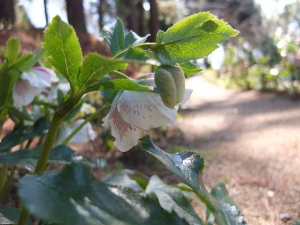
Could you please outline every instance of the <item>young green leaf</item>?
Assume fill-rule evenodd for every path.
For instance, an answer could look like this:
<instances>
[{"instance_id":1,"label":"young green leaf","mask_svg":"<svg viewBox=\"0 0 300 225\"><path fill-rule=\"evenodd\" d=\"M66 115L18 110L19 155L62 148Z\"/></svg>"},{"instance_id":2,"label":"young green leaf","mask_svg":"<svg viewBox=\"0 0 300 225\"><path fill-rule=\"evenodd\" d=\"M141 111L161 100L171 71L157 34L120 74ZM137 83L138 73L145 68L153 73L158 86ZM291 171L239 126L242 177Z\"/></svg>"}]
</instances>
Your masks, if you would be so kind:
<instances>
[{"instance_id":1,"label":"young green leaf","mask_svg":"<svg viewBox=\"0 0 300 225\"><path fill-rule=\"evenodd\" d=\"M66 78L74 88L80 87L82 84L78 82L78 76L81 65L82 59L82 54L79 42L75 32L74 28L61 20L59 16L56 16L48 26L45 31L45 42L43 46L49 54L47 60Z\"/></svg>"},{"instance_id":2,"label":"young green leaf","mask_svg":"<svg viewBox=\"0 0 300 225\"><path fill-rule=\"evenodd\" d=\"M209 54L218 47L219 44L238 34L238 31L233 29L225 22L216 18L215 16L207 12L202 12L188 17L175 24L165 32L159 32L157 38L157 46L153 49L156 54L156 56L162 63L171 64L189 61L189 60L203 58Z\"/></svg>"},{"instance_id":3,"label":"young green leaf","mask_svg":"<svg viewBox=\"0 0 300 225\"><path fill-rule=\"evenodd\" d=\"M161 63L153 58L153 53L150 51L146 51L140 48L129 48L127 52L123 55L121 59L129 62L136 63L144 63L148 64L155 65L159 66L160 64Z\"/></svg>"},{"instance_id":4,"label":"young green leaf","mask_svg":"<svg viewBox=\"0 0 300 225\"><path fill-rule=\"evenodd\" d=\"M186 62L178 64L180 65L180 66L183 70L186 78L187 78L192 75L194 75L201 72L203 70L198 67L198 66L193 63L189 61Z\"/></svg>"},{"instance_id":5,"label":"young green leaf","mask_svg":"<svg viewBox=\"0 0 300 225\"><path fill-rule=\"evenodd\" d=\"M86 85L99 80L104 76L111 71L116 70L123 70L127 67L127 63L123 61L119 61L115 59L110 59L99 55L95 53L90 53L85 57L80 74L78 79L79 83L83 84L87 84Z\"/></svg>"},{"instance_id":6,"label":"young green leaf","mask_svg":"<svg viewBox=\"0 0 300 225\"><path fill-rule=\"evenodd\" d=\"M86 92L98 91L103 90L127 90L132 91L149 92L153 92L148 87L140 85L129 79L114 79L116 80L104 81L106 82L101 82L98 84L90 86L86 89Z\"/></svg>"},{"instance_id":7,"label":"young green leaf","mask_svg":"<svg viewBox=\"0 0 300 225\"><path fill-rule=\"evenodd\" d=\"M189 225L186 221L178 216L173 210L171 213L161 207L156 197L152 195L145 197L129 188L120 187L108 185L95 179L88 169L84 166L79 164L72 164L67 166L63 170L40 175L28 175L20 181L19 195L24 205L32 214L45 221L57 224L74 224L97 225L113 224L124 225L163 225L167 224L178 225Z\"/></svg>"},{"instance_id":8,"label":"young green leaf","mask_svg":"<svg viewBox=\"0 0 300 225\"><path fill-rule=\"evenodd\" d=\"M114 56L120 52L123 49L124 45L124 38L125 40L124 33L124 28L121 20L118 18L116 23L113 28L105 27L103 29L101 33L101 36L105 39L110 50L113 56Z\"/></svg>"},{"instance_id":9,"label":"young green leaf","mask_svg":"<svg viewBox=\"0 0 300 225\"><path fill-rule=\"evenodd\" d=\"M14 38L10 38L7 42L6 47L6 58L9 63L9 65L11 65L17 60L18 56L18 50L20 42L19 40Z\"/></svg>"},{"instance_id":10,"label":"young green leaf","mask_svg":"<svg viewBox=\"0 0 300 225\"><path fill-rule=\"evenodd\" d=\"M124 42L124 46L123 49L126 49L132 46L133 46L144 43L146 40L150 35L150 34L145 35L147 36L141 37L134 32L132 31L130 31L126 34Z\"/></svg>"}]
</instances>

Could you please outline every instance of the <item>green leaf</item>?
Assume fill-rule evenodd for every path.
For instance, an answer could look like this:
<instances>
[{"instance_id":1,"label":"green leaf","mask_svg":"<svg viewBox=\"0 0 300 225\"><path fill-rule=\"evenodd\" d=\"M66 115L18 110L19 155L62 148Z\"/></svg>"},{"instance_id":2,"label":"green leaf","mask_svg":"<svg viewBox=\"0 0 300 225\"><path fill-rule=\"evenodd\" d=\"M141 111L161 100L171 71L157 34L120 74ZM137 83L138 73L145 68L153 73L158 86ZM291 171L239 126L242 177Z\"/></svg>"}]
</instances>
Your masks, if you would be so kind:
<instances>
[{"instance_id":1,"label":"green leaf","mask_svg":"<svg viewBox=\"0 0 300 225\"><path fill-rule=\"evenodd\" d=\"M14 107L9 107L8 112L9 116L13 121L18 120L26 120L31 121L33 120L32 115L31 116L25 107L21 110Z\"/></svg>"},{"instance_id":2,"label":"green leaf","mask_svg":"<svg viewBox=\"0 0 300 225\"><path fill-rule=\"evenodd\" d=\"M41 151L41 147L36 147L38 148L28 150L26 149L17 151L12 153L4 154L0 155L0 163L6 165L13 165L20 166L30 171L34 171L36 165ZM62 164L70 164L73 162L83 162L89 164L87 159L86 159L79 155L73 150L67 146L61 145L52 149L49 157L48 162L56 162ZM93 166L92 162L90 165Z\"/></svg>"},{"instance_id":3,"label":"green leaf","mask_svg":"<svg viewBox=\"0 0 300 225\"><path fill-rule=\"evenodd\" d=\"M20 42L19 40L14 38L10 38L7 42L6 47L6 58L10 65L11 65L17 60L18 56L18 50Z\"/></svg>"},{"instance_id":4,"label":"green leaf","mask_svg":"<svg viewBox=\"0 0 300 225\"><path fill-rule=\"evenodd\" d=\"M126 69L127 65L127 63L123 61L121 61L114 59L109 59L99 55L95 53L91 53L87 55L87 56L84 60L82 68L80 72L79 81L82 84L89 84L96 81L100 80L100 79L111 71L116 70L122 70Z\"/></svg>"},{"instance_id":5,"label":"green leaf","mask_svg":"<svg viewBox=\"0 0 300 225\"><path fill-rule=\"evenodd\" d=\"M108 184L113 185L119 186L126 187L130 188L136 191L141 191L143 190L141 186L134 180L133 181L127 173L127 170L122 170L120 171L119 171L107 174L105 176L102 180L104 182ZM128 172L130 172L129 170Z\"/></svg>"},{"instance_id":6,"label":"green leaf","mask_svg":"<svg viewBox=\"0 0 300 225\"><path fill-rule=\"evenodd\" d=\"M203 222L199 217L195 211L193 207L188 200L179 189L171 187L167 185L161 180L156 176L151 176L150 180L146 189L147 194L148 193L154 193L157 197L159 201L161 206L166 210L170 212L175 211L180 217L185 219L188 223L192 225L195 224L203 224Z\"/></svg>"},{"instance_id":7,"label":"green leaf","mask_svg":"<svg viewBox=\"0 0 300 225\"><path fill-rule=\"evenodd\" d=\"M122 23L120 19L118 18L113 28L105 27L103 29L101 33L101 36L105 39L110 50L113 56L117 55L120 51L122 51L124 44L124 38L125 40L124 33L124 28Z\"/></svg>"},{"instance_id":8,"label":"green leaf","mask_svg":"<svg viewBox=\"0 0 300 225\"><path fill-rule=\"evenodd\" d=\"M130 48L122 57L121 59L133 63L144 63L154 65L161 65L160 62L159 62L153 58L153 53L150 51L146 51L140 48Z\"/></svg>"},{"instance_id":9,"label":"green leaf","mask_svg":"<svg viewBox=\"0 0 300 225\"><path fill-rule=\"evenodd\" d=\"M159 148L154 144L149 136L146 136L141 139L142 143L142 149L143 149L152 154L157 158L172 172L184 181L187 185L191 187L199 197L214 214L217 218L220 223L226 224L225 217L221 208L219 204L212 197L207 191L202 181L202 177L201 173L204 168L204 159L199 154L192 152L181 152L170 154L165 152Z\"/></svg>"},{"instance_id":10,"label":"green leaf","mask_svg":"<svg viewBox=\"0 0 300 225\"><path fill-rule=\"evenodd\" d=\"M201 72L203 70L201 69L193 63L189 61L186 62L182 63L180 63L180 65L184 72L186 78L187 78L192 75L194 75Z\"/></svg>"},{"instance_id":11,"label":"green leaf","mask_svg":"<svg viewBox=\"0 0 300 225\"><path fill-rule=\"evenodd\" d=\"M13 131L7 135L3 138L0 144L0 153L6 152L8 151L15 146L20 144L27 140L31 139L37 136L41 137L45 136L48 130L49 124L49 122L44 118L40 118L40 119L36 121L34 125L31 127L29 126L21 128L18 129Z\"/></svg>"},{"instance_id":12,"label":"green leaf","mask_svg":"<svg viewBox=\"0 0 300 225\"><path fill-rule=\"evenodd\" d=\"M153 92L148 87L140 85L129 79L117 79L108 81L102 82L98 83L100 84L93 85L87 88L86 91L87 92L97 91L104 90L128 90L132 91L149 92Z\"/></svg>"},{"instance_id":13,"label":"green leaf","mask_svg":"<svg viewBox=\"0 0 300 225\"><path fill-rule=\"evenodd\" d=\"M74 108L63 118L63 121L69 121L71 120L77 115L81 108L84 102L84 101L83 97Z\"/></svg>"},{"instance_id":14,"label":"green leaf","mask_svg":"<svg viewBox=\"0 0 300 225\"><path fill-rule=\"evenodd\" d=\"M238 31L231 28L226 22L219 20L213 15L207 12L200 12L200 13L192 15L175 24L163 33L159 32L157 39L157 45L154 49L157 58L164 64L171 64L190 61L188 60L203 58L209 54L218 47L219 44L238 34Z\"/></svg>"},{"instance_id":15,"label":"green leaf","mask_svg":"<svg viewBox=\"0 0 300 225\"><path fill-rule=\"evenodd\" d=\"M126 34L124 42L124 46L123 49L126 49L132 46L133 46L144 43L146 40L150 35L150 34L145 35L147 36L141 37L134 32L132 31L130 31Z\"/></svg>"},{"instance_id":16,"label":"green leaf","mask_svg":"<svg viewBox=\"0 0 300 225\"><path fill-rule=\"evenodd\" d=\"M293 225L300 225L300 220L294 220L293 223Z\"/></svg>"},{"instance_id":17,"label":"green leaf","mask_svg":"<svg viewBox=\"0 0 300 225\"><path fill-rule=\"evenodd\" d=\"M14 86L20 74L18 71L14 70L10 70L6 73L1 75L0 88L0 97L1 95L0 102L0 123L4 123L7 117L9 107L13 105L13 100L12 95Z\"/></svg>"},{"instance_id":18,"label":"green leaf","mask_svg":"<svg viewBox=\"0 0 300 225\"><path fill-rule=\"evenodd\" d=\"M237 204L229 195L224 183L216 183L211 190L211 192L212 196L216 198L218 202L220 202L222 208L228 221L230 221L229 225L230 224L244 225L246 224L241 215L241 209ZM206 217L207 215L208 224L213 224L213 219L209 219L211 213L208 209Z\"/></svg>"},{"instance_id":19,"label":"green leaf","mask_svg":"<svg viewBox=\"0 0 300 225\"><path fill-rule=\"evenodd\" d=\"M129 225L163 225L167 224L182 225L187 223L174 212L170 213L160 207L158 200L153 196L144 197L139 193L135 192L131 189L127 188L111 186L96 180L85 166L78 164L67 165L63 170L40 175L26 175L20 182L19 195L25 207L34 215L45 221L57 224L67 224L104 225L108 224Z\"/></svg>"},{"instance_id":20,"label":"green leaf","mask_svg":"<svg viewBox=\"0 0 300 225\"><path fill-rule=\"evenodd\" d=\"M74 28L61 20L59 16L56 16L48 26L45 31L45 42L42 46L46 49L50 56L47 57L47 60L70 82L73 87L77 88L84 84L78 83L78 76L81 65L82 59L82 54L79 42L75 32Z\"/></svg>"},{"instance_id":21,"label":"green leaf","mask_svg":"<svg viewBox=\"0 0 300 225\"><path fill-rule=\"evenodd\" d=\"M20 216L20 209L9 206L2 206L4 205L0 206L0 224L10 225L13 224L17 224ZM28 222L28 225L32 223Z\"/></svg>"}]
</instances>

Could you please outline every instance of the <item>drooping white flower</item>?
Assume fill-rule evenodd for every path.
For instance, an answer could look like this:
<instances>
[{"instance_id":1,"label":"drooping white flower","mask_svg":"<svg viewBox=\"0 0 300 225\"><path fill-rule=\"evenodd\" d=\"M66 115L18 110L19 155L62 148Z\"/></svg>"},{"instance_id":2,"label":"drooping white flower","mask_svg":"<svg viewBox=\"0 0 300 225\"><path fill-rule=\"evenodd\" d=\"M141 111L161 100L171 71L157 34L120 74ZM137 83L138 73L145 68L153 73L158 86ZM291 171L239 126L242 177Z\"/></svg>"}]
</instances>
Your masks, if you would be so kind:
<instances>
[{"instance_id":1,"label":"drooping white flower","mask_svg":"<svg viewBox=\"0 0 300 225\"><path fill-rule=\"evenodd\" d=\"M14 104L16 107L20 107L25 106L31 103L36 96L40 95L45 88L49 88L50 87L52 82L58 82L58 77L57 79L56 75L53 70L43 67L33 67L30 71L22 73L20 78L16 83L14 87L13 94Z\"/></svg>"},{"instance_id":2,"label":"drooping white flower","mask_svg":"<svg viewBox=\"0 0 300 225\"><path fill-rule=\"evenodd\" d=\"M91 123L87 123L70 141L70 142L77 143L84 143L95 140L96 136L92 127ZM78 126L84 122L84 119L78 119L73 123L69 125L62 127L59 132L58 136L57 143L60 144L75 130Z\"/></svg>"},{"instance_id":3,"label":"drooping white flower","mask_svg":"<svg viewBox=\"0 0 300 225\"><path fill-rule=\"evenodd\" d=\"M147 134L151 129L159 127L163 125L172 125L177 115L177 111L178 107L171 109L165 106L159 94L145 92L125 91L121 91L115 98L108 114L103 120L103 127L111 127L112 134L115 138L115 142L118 149L124 152L127 151L137 144L139 139ZM142 77L145 79L139 79L139 84L144 84L150 87L154 88L154 74L149 74ZM181 104L183 104L190 98L192 91L191 89L186 89L184 99Z\"/></svg>"}]
</instances>

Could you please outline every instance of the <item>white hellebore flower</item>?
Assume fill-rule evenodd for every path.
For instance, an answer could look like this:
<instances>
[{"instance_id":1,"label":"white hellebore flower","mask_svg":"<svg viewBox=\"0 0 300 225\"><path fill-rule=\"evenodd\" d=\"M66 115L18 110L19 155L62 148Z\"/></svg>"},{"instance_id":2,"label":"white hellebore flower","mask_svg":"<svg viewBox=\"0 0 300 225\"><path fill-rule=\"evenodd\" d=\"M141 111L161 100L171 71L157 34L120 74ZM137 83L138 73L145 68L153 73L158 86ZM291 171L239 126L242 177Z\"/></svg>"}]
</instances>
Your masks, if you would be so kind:
<instances>
[{"instance_id":1,"label":"white hellebore flower","mask_svg":"<svg viewBox=\"0 0 300 225\"><path fill-rule=\"evenodd\" d=\"M173 124L174 121L177 115L178 106L173 109L166 107L162 100L160 95L158 94L147 92L125 91L120 91L113 101L111 108L107 116L103 120L103 127L111 127L112 134L115 138L115 142L118 149L124 152L127 151L137 144L138 140L147 134L149 130L165 125ZM154 80L154 74L147 74L135 80L139 83L147 86L153 89L155 85ZM186 89L184 98L181 104L184 104L190 97L192 93L192 89Z\"/></svg>"},{"instance_id":2,"label":"white hellebore flower","mask_svg":"<svg viewBox=\"0 0 300 225\"><path fill-rule=\"evenodd\" d=\"M58 79L54 71L50 69L43 67L33 67L30 71L22 73L20 79L16 83L14 87L13 94L14 104L16 107L20 107L25 106L31 103L36 96L40 95L45 88L47 88L51 87L51 83L54 82L58 82Z\"/></svg>"},{"instance_id":3,"label":"white hellebore flower","mask_svg":"<svg viewBox=\"0 0 300 225\"><path fill-rule=\"evenodd\" d=\"M87 123L77 134L70 140L70 142L77 143L84 143L95 140L96 136L92 127L91 123ZM78 126L84 122L84 119L79 119L72 123L72 124L61 128L59 132L58 137L57 143L60 144L75 130Z\"/></svg>"}]
</instances>

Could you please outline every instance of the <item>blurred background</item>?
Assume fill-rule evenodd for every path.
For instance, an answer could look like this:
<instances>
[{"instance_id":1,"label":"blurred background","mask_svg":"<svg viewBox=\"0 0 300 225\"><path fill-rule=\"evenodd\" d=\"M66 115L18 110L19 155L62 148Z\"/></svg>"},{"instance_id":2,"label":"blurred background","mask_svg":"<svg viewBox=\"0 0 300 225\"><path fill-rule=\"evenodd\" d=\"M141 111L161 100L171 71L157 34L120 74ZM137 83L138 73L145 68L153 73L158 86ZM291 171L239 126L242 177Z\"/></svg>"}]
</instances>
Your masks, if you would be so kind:
<instances>
[{"instance_id":1,"label":"blurred background","mask_svg":"<svg viewBox=\"0 0 300 225\"><path fill-rule=\"evenodd\" d=\"M54 16L58 14L62 19L73 25L78 35L84 55L91 51L110 56L109 51L99 34L103 26L113 26L118 16L122 20L127 31L132 30L141 36L151 33L148 41L155 41L155 35L159 29L164 31L174 23L187 16L202 11L209 11L227 22L234 28L240 31L239 35L223 44L208 57L194 62L204 69L202 73L187 79L187 87L194 90L192 97L178 118L174 127L161 127L152 134L155 141L161 148L170 152L193 150L203 155L206 160L204 179L210 188L217 181L225 182L231 195L243 208L243 213L248 223L263 225L292 224L292 219L300 218L300 103L299 99L300 85L300 0L86 0L0 0L0 47L4 46L9 37L18 37L21 41L21 50L26 52L41 48L44 29ZM147 156L137 148L124 154L114 150L113 141L109 134L99 130L97 140L90 145L81 147L85 152L87 148L91 157L106 149L105 157L118 168L129 168L141 171L149 175L157 173L167 183L179 182L157 162ZM145 69L136 65L129 68L128 74L135 76L137 71ZM93 126L101 128L101 118Z\"/></svg>"},{"instance_id":2,"label":"blurred background","mask_svg":"<svg viewBox=\"0 0 300 225\"><path fill-rule=\"evenodd\" d=\"M109 54L105 46L100 43L99 30L105 25L110 26L114 24L117 17L121 18L126 28L134 31L141 36L151 33L149 41L155 41L155 35L159 29L165 30L173 23L187 16L200 11L209 11L228 22L232 26L240 31L240 35L236 38L232 39L216 51L208 59L198 61L202 67L214 69L205 75L207 78L217 82L221 85L228 87L236 87L248 89L286 91L299 93L300 65L299 39L300 33L300 5L299 0L229 0L225 1L221 0L50 0L0 0L0 14L1 46L9 36L18 35L23 38L24 48L30 50L40 46L38 40L42 38L42 32L52 18L58 14L64 20L72 24L79 35L84 52L91 51L96 51L105 55Z\"/></svg>"}]
</instances>

